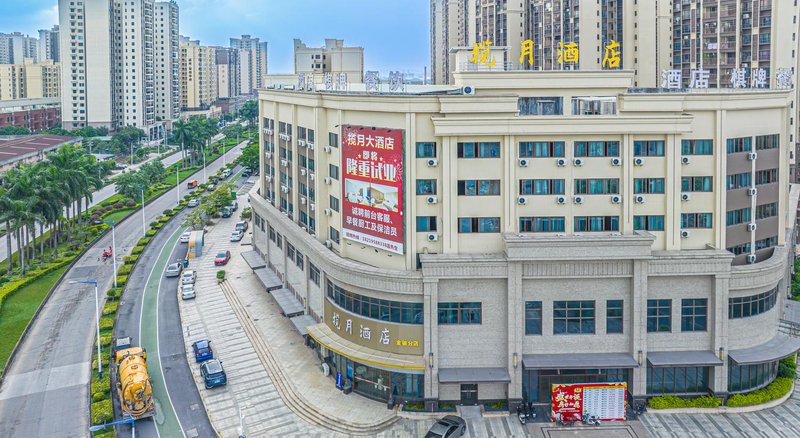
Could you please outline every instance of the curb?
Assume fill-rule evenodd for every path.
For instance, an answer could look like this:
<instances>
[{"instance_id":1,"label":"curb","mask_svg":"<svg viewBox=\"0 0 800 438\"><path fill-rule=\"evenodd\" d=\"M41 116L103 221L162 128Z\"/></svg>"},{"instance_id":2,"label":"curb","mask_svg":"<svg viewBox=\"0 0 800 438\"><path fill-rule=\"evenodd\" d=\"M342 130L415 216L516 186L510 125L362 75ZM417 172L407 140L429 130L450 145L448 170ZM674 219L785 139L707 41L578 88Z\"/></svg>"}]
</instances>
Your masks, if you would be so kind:
<instances>
[{"instance_id":1,"label":"curb","mask_svg":"<svg viewBox=\"0 0 800 438\"><path fill-rule=\"evenodd\" d=\"M729 414L738 413L746 413L755 412L776 407L782 404L793 396L797 381L793 380L791 389L782 397L763 404L739 407L734 407L722 406L715 408L690 408L668 409L648 409L647 414L651 413L656 415L663 414L716 414L725 413Z\"/></svg>"}]
</instances>

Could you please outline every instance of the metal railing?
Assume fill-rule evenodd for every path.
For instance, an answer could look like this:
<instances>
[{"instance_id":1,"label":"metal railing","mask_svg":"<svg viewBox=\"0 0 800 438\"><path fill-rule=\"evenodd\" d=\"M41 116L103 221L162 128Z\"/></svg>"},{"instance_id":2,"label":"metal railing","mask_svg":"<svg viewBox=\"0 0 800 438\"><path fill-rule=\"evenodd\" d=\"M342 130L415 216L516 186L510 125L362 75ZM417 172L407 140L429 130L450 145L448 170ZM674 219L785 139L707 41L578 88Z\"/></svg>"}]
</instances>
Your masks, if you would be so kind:
<instances>
[{"instance_id":1,"label":"metal railing","mask_svg":"<svg viewBox=\"0 0 800 438\"><path fill-rule=\"evenodd\" d=\"M783 333L793 337L800 337L800 323L795 322L787 320L781 319L779 322L779 327L778 329L780 333Z\"/></svg>"}]
</instances>

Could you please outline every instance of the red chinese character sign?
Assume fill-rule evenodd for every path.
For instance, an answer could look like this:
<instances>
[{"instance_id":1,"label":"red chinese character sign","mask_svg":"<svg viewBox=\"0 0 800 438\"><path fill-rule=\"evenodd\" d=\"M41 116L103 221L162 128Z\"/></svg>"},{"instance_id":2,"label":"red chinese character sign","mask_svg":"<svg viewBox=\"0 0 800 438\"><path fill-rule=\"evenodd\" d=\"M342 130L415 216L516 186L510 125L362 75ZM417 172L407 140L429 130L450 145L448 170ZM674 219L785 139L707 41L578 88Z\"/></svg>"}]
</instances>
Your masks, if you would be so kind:
<instances>
[{"instance_id":1,"label":"red chinese character sign","mask_svg":"<svg viewBox=\"0 0 800 438\"><path fill-rule=\"evenodd\" d=\"M624 421L626 417L626 405L627 383L619 383L556 384L552 384L552 418L554 422L558 416L566 421L581 421L583 415L587 414L595 417L603 421Z\"/></svg>"},{"instance_id":2,"label":"red chinese character sign","mask_svg":"<svg viewBox=\"0 0 800 438\"><path fill-rule=\"evenodd\" d=\"M370 246L403 255L404 247L402 203L403 199L403 130L355 126L342 126L343 202L343 237Z\"/></svg>"}]
</instances>

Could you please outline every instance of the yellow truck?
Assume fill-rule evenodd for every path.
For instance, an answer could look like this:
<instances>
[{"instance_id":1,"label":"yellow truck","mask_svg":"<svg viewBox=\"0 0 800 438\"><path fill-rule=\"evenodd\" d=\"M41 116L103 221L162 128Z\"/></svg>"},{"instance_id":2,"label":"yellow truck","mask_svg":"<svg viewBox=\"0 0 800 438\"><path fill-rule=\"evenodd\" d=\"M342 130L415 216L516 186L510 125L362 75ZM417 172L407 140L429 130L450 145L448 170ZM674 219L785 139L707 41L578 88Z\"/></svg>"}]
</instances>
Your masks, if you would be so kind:
<instances>
[{"instance_id":1,"label":"yellow truck","mask_svg":"<svg viewBox=\"0 0 800 438\"><path fill-rule=\"evenodd\" d=\"M123 417L131 417L136 420L154 416L156 411L152 392L152 388L146 365L146 352L144 348L131 346L131 340L128 336L117 340L115 349L116 377L116 384L120 405L123 412Z\"/></svg>"}]
</instances>

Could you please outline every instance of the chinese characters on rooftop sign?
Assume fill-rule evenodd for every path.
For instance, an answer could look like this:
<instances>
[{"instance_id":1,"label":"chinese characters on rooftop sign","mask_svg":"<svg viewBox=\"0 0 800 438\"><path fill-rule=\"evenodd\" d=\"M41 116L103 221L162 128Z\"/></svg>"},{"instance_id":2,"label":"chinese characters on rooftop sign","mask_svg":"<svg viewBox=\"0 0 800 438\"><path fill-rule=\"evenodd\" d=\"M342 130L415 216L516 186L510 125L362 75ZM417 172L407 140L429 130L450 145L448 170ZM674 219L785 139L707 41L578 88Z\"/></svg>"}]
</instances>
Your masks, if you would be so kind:
<instances>
[{"instance_id":1,"label":"chinese characters on rooftop sign","mask_svg":"<svg viewBox=\"0 0 800 438\"><path fill-rule=\"evenodd\" d=\"M344 238L369 246L398 254L404 254L404 230L402 206L403 200L403 130L357 126L342 126L342 157L344 169L342 181L343 205L342 220L342 234Z\"/></svg>"},{"instance_id":2,"label":"chinese characters on rooftop sign","mask_svg":"<svg viewBox=\"0 0 800 438\"><path fill-rule=\"evenodd\" d=\"M769 79L767 69L761 68L750 69L744 68L735 68L730 70L728 77L728 83L730 88L739 89L749 88L756 89L764 89L769 88ZM662 70L660 87L668 89L678 89L682 88L682 71L677 69L671 69L667 70ZM689 88L702 89L709 88L710 70L702 69L691 69L691 76ZM780 68L776 70L775 83L777 89L789 89L793 87L793 79L791 69L784 68Z\"/></svg>"},{"instance_id":3,"label":"chinese characters on rooftop sign","mask_svg":"<svg viewBox=\"0 0 800 438\"><path fill-rule=\"evenodd\" d=\"M486 41L479 43L475 42L473 48L469 53L472 55L469 61L473 64L489 67L495 66L496 60L491 54L492 41ZM559 47L557 51L558 63L563 65L568 64L578 64L580 56L578 44L574 42L567 43L559 42ZM602 63L602 68L613 69L617 69L621 67L621 57L620 44L616 41L612 39L605 47L604 57ZM534 65L534 42L529 39L521 42L521 53L518 62L523 65Z\"/></svg>"},{"instance_id":4,"label":"chinese characters on rooftop sign","mask_svg":"<svg viewBox=\"0 0 800 438\"><path fill-rule=\"evenodd\" d=\"M367 71L365 75L365 89L367 93L375 93L385 91L381 89L381 84L380 73L377 71ZM389 92L401 92L405 91L405 75L399 71L389 71Z\"/></svg>"}]
</instances>

